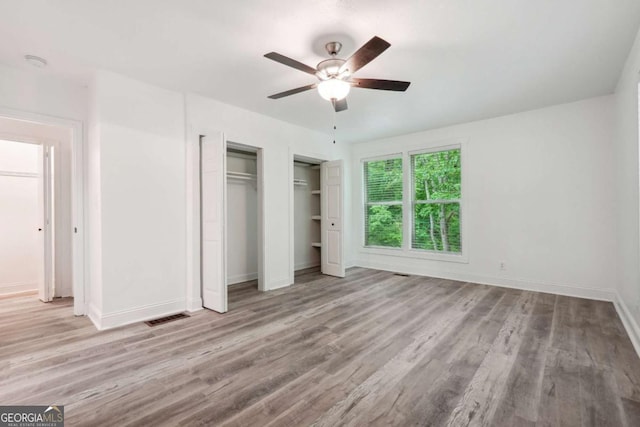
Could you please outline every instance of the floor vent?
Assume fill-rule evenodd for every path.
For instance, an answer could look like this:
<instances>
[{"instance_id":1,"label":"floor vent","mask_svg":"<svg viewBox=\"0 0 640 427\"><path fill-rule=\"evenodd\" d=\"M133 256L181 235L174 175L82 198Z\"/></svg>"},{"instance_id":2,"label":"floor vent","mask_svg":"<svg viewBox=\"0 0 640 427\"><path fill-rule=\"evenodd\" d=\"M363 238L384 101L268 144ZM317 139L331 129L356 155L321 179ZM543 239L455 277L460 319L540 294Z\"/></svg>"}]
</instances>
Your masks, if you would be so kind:
<instances>
[{"instance_id":1,"label":"floor vent","mask_svg":"<svg viewBox=\"0 0 640 427\"><path fill-rule=\"evenodd\" d=\"M398 273L396 272L392 274L395 274L393 275L405 277L409 277L411 275L404 273Z\"/></svg>"},{"instance_id":2,"label":"floor vent","mask_svg":"<svg viewBox=\"0 0 640 427\"><path fill-rule=\"evenodd\" d=\"M185 313L180 313L178 314L172 315L152 320L144 322L146 324L151 327L156 326L177 320L190 317L190 316Z\"/></svg>"}]
</instances>

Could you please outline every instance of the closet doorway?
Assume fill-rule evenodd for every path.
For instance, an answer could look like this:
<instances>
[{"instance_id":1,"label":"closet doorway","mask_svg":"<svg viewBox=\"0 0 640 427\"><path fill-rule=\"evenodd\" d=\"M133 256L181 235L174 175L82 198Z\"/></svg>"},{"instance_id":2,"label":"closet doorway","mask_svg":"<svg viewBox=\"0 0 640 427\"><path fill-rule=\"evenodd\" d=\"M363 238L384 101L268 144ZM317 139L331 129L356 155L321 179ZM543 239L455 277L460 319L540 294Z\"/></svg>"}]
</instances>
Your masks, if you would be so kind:
<instances>
[{"instance_id":1,"label":"closet doorway","mask_svg":"<svg viewBox=\"0 0 640 427\"><path fill-rule=\"evenodd\" d=\"M237 286L230 291L238 290L240 286L249 293L264 291L263 220L263 158L261 149L225 140L223 133L214 133L199 136L200 142L200 269L202 306L221 313L228 311L230 287ZM237 291L231 300L232 309L238 298Z\"/></svg>"},{"instance_id":2,"label":"closet doorway","mask_svg":"<svg viewBox=\"0 0 640 427\"><path fill-rule=\"evenodd\" d=\"M291 249L290 258L292 283L304 282L319 274L325 274L340 277L345 276L344 255L344 204L343 200L344 178L343 160L328 161L292 154L291 159L292 192L291 203Z\"/></svg>"},{"instance_id":3,"label":"closet doorway","mask_svg":"<svg viewBox=\"0 0 640 427\"><path fill-rule=\"evenodd\" d=\"M226 224L227 258L226 279L230 292L235 292L234 298L241 294L237 290L263 290L260 258L261 254L261 230L259 224L262 210L261 195L261 168L259 159L260 151L256 148L228 142L226 157Z\"/></svg>"},{"instance_id":4,"label":"closet doorway","mask_svg":"<svg viewBox=\"0 0 640 427\"><path fill-rule=\"evenodd\" d=\"M310 277L320 273L321 265L321 204L320 175L321 161L317 160L294 156L293 167L293 176L294 246L294 268L295 282L302 280L306 277Z\"/></svg>"}]
</instances>

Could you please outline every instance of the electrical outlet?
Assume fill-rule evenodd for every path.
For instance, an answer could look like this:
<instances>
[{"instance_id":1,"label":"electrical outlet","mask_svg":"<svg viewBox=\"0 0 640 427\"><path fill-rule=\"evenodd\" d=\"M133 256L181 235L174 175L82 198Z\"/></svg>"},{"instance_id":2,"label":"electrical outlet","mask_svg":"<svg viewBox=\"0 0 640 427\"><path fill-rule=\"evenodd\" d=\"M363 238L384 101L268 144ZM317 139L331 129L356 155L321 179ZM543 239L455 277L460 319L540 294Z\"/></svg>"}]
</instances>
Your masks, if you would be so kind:
<instances>
[{"instance_id":1,"label":"electrical outlet","mask_svg":"<svg viewBox=\"0 0 640 427\"><path fill-rule=\"evenodd\" d=\"M502 261L501 261L499 265L499 269L503 271L506 270L506 262Z\"/></svg>"}]
</instances>

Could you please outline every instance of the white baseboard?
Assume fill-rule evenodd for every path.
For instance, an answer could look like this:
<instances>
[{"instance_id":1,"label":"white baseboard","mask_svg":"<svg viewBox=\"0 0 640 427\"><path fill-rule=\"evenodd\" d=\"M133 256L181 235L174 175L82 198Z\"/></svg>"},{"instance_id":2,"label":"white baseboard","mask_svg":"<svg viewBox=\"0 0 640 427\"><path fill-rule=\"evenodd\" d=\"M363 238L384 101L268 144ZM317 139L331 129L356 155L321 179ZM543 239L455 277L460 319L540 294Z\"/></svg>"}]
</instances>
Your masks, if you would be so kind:
<instances>
[{"instance_id":1,"label":"white baseboard","mask_svg":"<svg viewBox=\"0 0 640 427\"><path fill-rule=\"evenodd\" d=\"M101 320L102 316L101 312L92 304L88 304L87 309L87 315L94 325L98 330L102 330L102 324Z\"/></svg>"},{"instance_id":2,"label":"white baseboard","mask_svg":"<svg viewBox=\"0 0 640 427\"><path fill-rule=\"evenodd\" d=\"M32 296L37 298L38 296L38 291L36 290L27 290L29 291L24 291L5 294L0 294L0 299L7 299L20 297L27 296Z\"/></svg>"},{"instance_id":3,"label":"white baseboard","mask_svg":"<svg viewBox=\"0 0 640 427\"><path fill-rule=\"evenodd\" d=\"M545 283L500 277L493 277L470 274L445 272L436 272L426 271L398 266L398 265L373 262L360 261L355 264L361 267L410 274L453 280L502 287L561 295L596 300L608 301L612 302L616 300L616 292L612 289L600 289L580 287L562 284Z\"/></svg>"},{"instance_id":4,"label":"white baseboard","mask_svg":"<svg viewBox=\"0 0 640 427\"><path fill-rule=\"evenodd\" d=\"M182 312L186 309L186 299L176 300L142 306L130 309L104 314L100 314L94 307L90 307L89 316L96 327L100 330L110 329L138 322L141 322L152 319Z\"/></svg>"},{"instance_id":5,"label":"white baseboard","mask_svg":"<svg viewBox=\"0 0 640 427\"><path fill-rule=\"evenodd\" d=\"M623 298L616 292L616 298L614 302L614 305L626 331L639 357L640 357L640 327L627 306Z\"/></svg>"},{"instance_id":6,"label":"white baseboard","mask_svg":"<svg viewBox=\"0 0 640 427\"><path fill-rule=\"evenodd\" d=\"M308 263L303 263L297 264L294 266L294 270L297 271L310 268L319 267L320 265L319 263L315 262L306 262Z\"/></svg>"},{"instance_id":7,"label":"white baseboard","mask_svg":"<svg viewBox=\"0 0 640 427\"><path fill-rule=\"evenodd\" d=\"M188 300L187 301L187 311L192 312L198 311L203 309L203 303L201 298L196 298Z\"/></svg>"},{"instance_id":8,"label":"white baseboard","mask_svg":"<svg viewBox=\"0 0 640 427\"><path fill-rule=\"evenodd\" d=\"M289 278L284 278L280 279L274 280L266 284L268 285L265 289L265 291L270 291L287 287L291 285Z\"/></svg>"},{"instance_id":9,"label":"white baseboard","mask_svg":"<svg viewBox=\"0 0 640 427\"><path fill-rule=\"evenodd\" d=\"M33 291L37 291L37 283L7 283L0 285L0 295L7 295L20 293L25 292Z\"/></svg>"},{"instance_id":10,"label":"white baseboard","mask_svg":"<svg viewBox=\"0 0 640 427\"><path fill-rule=\"evenodd\" d=\"M227 285L230 285L238 283L242 283L247 281L254 280L258 279L258 273L257 272L253 273L245 273L227 277Z\"/></svg>"}]
</instances>

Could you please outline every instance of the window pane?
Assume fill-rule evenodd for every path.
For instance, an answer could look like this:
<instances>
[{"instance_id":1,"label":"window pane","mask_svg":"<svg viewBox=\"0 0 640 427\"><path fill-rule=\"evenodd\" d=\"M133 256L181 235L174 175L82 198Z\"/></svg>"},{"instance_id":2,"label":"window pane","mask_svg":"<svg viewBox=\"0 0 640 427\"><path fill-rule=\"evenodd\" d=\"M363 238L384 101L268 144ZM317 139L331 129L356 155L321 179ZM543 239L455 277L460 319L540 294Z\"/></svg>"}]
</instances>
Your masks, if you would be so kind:
<instances>
[{"instance_id":1,"label":"window pane","mask_svg":"<svg viewBox=\"0 0 640 427\"><path fill-rule=\"evenodd\" d=\"M429 250L442 252L461 253L460 207L459 203L434 203L430 204L416 204L414 207L414 224L412 248Z\"/></svg>"},{"instance_id":2,"label":"window pane","mask_svg":"<svg viewBox=\"0 0 640 427\"><path fill-rule=\"evenodd\" d=\"M368 161L364 163L365 175L366 197L366 202L402 201L402 181L403 177L402 170L402 158L375 161Z\"/></svg>"},{"instance_id":3,"label":"window pane","mask_svg":"<svg viewBox=\"0 0 640 427\"><path fill-rule=\"evenodd\" d=\"M412 174L415 194L414 195L414 200L445 200L460 199L461 195L461 168L460 149L412 155L411 160Z\"/></svg>"},{"instance_id":4,"label":"window pane","mask_svg":"<svg viewBox=\"0 0 640 427\"><path fill-rule=\"evenodd\" d=\"M371 246L402 247L402 205L374 205L365 207L365 246Z\"/></svg>"}]
</instances>

